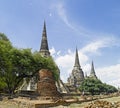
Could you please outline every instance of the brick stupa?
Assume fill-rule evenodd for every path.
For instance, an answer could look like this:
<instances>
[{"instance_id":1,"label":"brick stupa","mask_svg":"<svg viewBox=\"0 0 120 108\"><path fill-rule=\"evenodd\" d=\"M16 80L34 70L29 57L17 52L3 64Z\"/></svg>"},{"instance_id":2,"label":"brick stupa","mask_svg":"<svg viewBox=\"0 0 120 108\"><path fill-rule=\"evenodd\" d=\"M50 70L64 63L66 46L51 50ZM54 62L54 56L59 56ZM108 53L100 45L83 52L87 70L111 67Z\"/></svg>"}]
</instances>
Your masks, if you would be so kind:
<instances>
[{"instance_id":1,"label":"brick stupa","mask_svg":"<svg viewBox=\"0 0 120 108\"><path fill-rule=\"evenodd\" d=\"M37 86L37 90L40 96L56 97L60 97L61 96L59 92L58 93L57 88L55 84L55 80L53 74L53 72L52 72L47 69L43 69L39 71L39 80Z\"/></svg>"}]
</instances>

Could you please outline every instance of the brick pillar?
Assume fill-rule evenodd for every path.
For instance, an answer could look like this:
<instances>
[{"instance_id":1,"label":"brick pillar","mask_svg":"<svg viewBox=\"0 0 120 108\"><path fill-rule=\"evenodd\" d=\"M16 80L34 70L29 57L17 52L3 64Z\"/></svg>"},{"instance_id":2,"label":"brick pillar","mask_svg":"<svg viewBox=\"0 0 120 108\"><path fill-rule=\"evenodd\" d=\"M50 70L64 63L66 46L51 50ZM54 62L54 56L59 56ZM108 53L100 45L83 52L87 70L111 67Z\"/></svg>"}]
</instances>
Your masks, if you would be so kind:
<instances>
[{"instance_id":1,"label":"brick pillar","mask_svg":"<svg viewBox=\"0 0 120 108\"><path fill-rule=\"evenodd\" d=\"M39 71L39 79L41 80L38 81L37 88L38 93L42 96L59 96L60 94L57 90L57 88L55 84L55 80L53 76L53 72L50 71L46 69L43 69Z\"/></svg>"}]
</instances>

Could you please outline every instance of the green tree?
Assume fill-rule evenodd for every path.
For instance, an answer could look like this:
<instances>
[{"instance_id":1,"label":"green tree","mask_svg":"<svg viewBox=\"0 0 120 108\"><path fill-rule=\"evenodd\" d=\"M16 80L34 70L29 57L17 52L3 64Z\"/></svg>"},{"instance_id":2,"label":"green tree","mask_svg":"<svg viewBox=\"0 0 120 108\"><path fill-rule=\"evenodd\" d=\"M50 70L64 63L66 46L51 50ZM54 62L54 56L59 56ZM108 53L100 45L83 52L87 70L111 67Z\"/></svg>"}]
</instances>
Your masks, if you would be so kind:
<instances>
[{"instance_id":1,"label":"green tree","mask_svg":"<svg viewBox=\"0 0 120 108\"><path fill-rule=\"evenodd\" d=\"M113 93L118 91L114 86L106 84L107 83L103 83L104 91L106 93Z\"/></svg>"},{"instance_id":2,"label":"green tree","mask_svg":"<svg viewBox=\"0 0 120 108\"><path fill-rule=\"evenodd\" d=\"M103 83L99 80L98 79L86 78L82 83L79 89L80 89L81 93L82 91L87 92L88 92L93 95L97 94L106 93L112 93L117 91L118 90L114 87L110 85L108 85L104 83Z\"/></svg>"},{"instance_id":3,"label":"green tree","mask_svg":"<svg viewBox=\"0 0 120 108\"><path fill-rule=\"evenodd\" d=\"M5 78L6 78L6 81L5 81L8 86L8 89L10 93L14 93L15 90L22 84L23 80L23 78L29 77L33 74L31 74L32 70L32 65L33 57L31 52L30 49L18 49L15 48L11 49L11 50L9 54L9 56L10 54L9 59L12 65L12 67L11 71L6 72L8 71L6 71ZM8 75L10 76L6 77Z\"/></svg>"},{"instance_id":4,"label":"green tree","mask_svg":"<svg viewBox=\"0 0 120 108\"><path fill-rule=\"evenodd\" d=\"M38 76L37 74L38 72L40 69L48 69L52 71L54 75L55 80L57 81L59 77L59 70L52 57L45 58L41 56L39 52L35 52L33 53L34 61L33 65L34 69L33 74L34 76L36 74Z\"/></svg>"},{"instance_id":5,"label":"green tree","mask_svg":"<svg viewBox=\"0 0 120 108\"><path fill-rule=\"evenodd\" d=\"M6 83L4 81L5 78L4 78L3 74L6 72L11 70L11 66L12 66L11 62L9 60L9 52L12 48L12 46L9 40L5 34L1 33L0 34L0 89L4 89L6 87Z\"/></svg>"},{"instance_id":6,"label":"green tree","mask_svg":"<svg viewBox=\"0 0 120 108\"><path fill-rule=\"evenodd\" d=\"M9 41L10 42L6 35L4 33L0 33L0 40Z\"/></svg>"},{"instance_id":7,"label":"green tree","mask_svg":"<svg viewBox=\"0 0 120 108\"><path fill-rule=\"evenodd\" d=\"M53 60L50 56L50 58L45 58L41 57L40 53L38 52L31 53L31 49L18 49L13 47L10 42L8 38L3 34L1 34L0 37L0 80L1 78L0 83L1 89L4 88L10 93L14 93L15 90L20 87L23 82L23 79L26 78L28 79L34 76L38 77L38 71L43 68L51 70L54 74L55 81L56 80L57 80L59 76L59 74L58 69Z\"/></svg>"}]
</instances>

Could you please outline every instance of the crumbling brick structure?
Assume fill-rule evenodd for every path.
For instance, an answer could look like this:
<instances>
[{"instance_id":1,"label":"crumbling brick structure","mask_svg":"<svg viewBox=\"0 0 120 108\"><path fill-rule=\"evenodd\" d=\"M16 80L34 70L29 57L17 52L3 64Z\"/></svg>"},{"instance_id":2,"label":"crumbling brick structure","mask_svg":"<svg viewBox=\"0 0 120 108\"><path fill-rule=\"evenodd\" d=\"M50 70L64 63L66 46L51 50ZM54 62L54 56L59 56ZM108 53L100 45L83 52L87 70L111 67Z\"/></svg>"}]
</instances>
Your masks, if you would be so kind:
<instances>
[{"instance_id":1,"label":"crumbling brick structure","mask_svg":"<svg viewBox=\"0 0 120 108\"><path fill-rule=\"evenodd\" d=\"M43 69L39 71L39 80L37 86L37 90L41 97L42 96L52 96L52 97L56 96L60 96L60 94L57 90L57 88L55 84L55 80L53 76L53 72L50 71L46 69Z\"/></svg>"}]
</instances>

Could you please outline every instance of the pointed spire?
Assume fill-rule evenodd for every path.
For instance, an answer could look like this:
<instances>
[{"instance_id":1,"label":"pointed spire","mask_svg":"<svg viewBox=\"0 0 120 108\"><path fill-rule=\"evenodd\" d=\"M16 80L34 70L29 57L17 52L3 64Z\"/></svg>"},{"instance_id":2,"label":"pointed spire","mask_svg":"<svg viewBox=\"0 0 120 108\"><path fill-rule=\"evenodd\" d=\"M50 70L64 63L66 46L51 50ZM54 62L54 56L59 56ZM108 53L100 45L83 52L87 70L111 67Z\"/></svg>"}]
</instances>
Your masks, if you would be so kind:
<instances>
[{"instance_id":1,"label":"pointed spire","mask_svg":"<svg viewBox=\"0 0 120 108\"><path fill-rule=\"evenodd\" d=\"M91 69L90 76L96 78L97 78L96 74L95 73L94 64L92 60Z\"/></svg>"},{"instance_id":2,"label":"pointed spire","mask_svg":"<svg viewBox=\"0 0 120 108\"><path fill-rule=\"evenodd\" d=\"M87 72L85 72L85 78L87 78Z\"/></svg>"},{"instance_id":3,"label":"pointed spire","mask_svg":"<svg viewBox=\"0 0 120 108\"><path fill-rule=\"evenodd\" d=\"M77 47L76 48L76 49L75 62L74 67L80 67L79 59Z\"/></svg>"},{"instance_id":4,"label":"pointed spire","mask_svg":"<svg viewBox=\"0 0 120 108\"><path fill-rule=\"evenodd\" d=\"M75 61L74 67L72 71L72 74L71 74L73 78L73 79L70 80L74 80L74 83L71 84L77 87L80 86L84 79L84 74L81 68L79 61L79 57L77 47L76 48Z\"/></svg>"},{"instance_id":5,"label":"pointed spire","mask_svg":"<svg viewBox=\"0 0 120 108\"><path fill-rule=\"evenodd\" d=\"M41 55L46 57L50 56L50 54L48 44L47 38L46 25L45 20L44 23L43 30L41 44L40 51Z\"/></svg>"},{"instance_id":6,"label":"pointed spire","mask_svg":"<svg viewBox=\"0 0 120 108\"><path fill-rule=\"evenodd\" d=\"M92 60L91 69L91 74L95 75L95 71L93 62Z\"/></svg>"}]
</instances>

